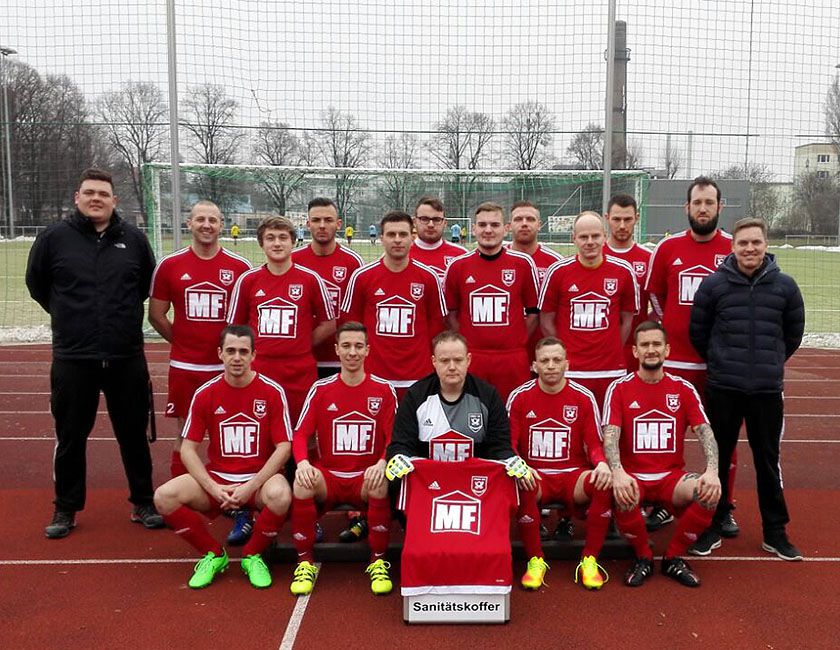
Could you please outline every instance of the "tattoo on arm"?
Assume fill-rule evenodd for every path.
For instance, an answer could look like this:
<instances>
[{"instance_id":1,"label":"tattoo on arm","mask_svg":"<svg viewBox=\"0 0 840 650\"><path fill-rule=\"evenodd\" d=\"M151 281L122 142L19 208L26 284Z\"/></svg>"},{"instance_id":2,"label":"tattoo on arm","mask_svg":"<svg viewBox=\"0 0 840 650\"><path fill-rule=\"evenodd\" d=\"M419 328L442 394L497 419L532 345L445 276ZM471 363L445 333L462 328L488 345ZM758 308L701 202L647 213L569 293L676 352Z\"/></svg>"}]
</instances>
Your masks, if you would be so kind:
<instances>
[{"instance_id":1,"label":"tattoo on arm","mask_svg":"<svg viewBox=\"0 0 840 650\"><path fill-rule=\"evenodd\" d=\"M620 458L619 449L620 428L614 425L606 425L603 429L603 444L605 456L610 469L614 470L622 467Z\"/></svg>"},{"instance_id":2,"label":"tattoo on arm","mask_svg":"<svg viewBox=\"0 0 840 650\"><path fill-rule=\"evenodd\" d=\"M699 478L700 474L693 472L689 473L685 473L681 479L682 483L690 480Z\"/></svg>"},{"instance_id":3,"label":"tattoo on arm","mask_svg":"<svg viewBox=\"0 0 840 650\"><path fill-rule=\"evenodd\" d=\"M712 469L717 471L719 467L719 454L717 445L711 428L709 424L704 423L694 428L701 444L707 465L707 469Z\"/></svg>"}]
</instances>

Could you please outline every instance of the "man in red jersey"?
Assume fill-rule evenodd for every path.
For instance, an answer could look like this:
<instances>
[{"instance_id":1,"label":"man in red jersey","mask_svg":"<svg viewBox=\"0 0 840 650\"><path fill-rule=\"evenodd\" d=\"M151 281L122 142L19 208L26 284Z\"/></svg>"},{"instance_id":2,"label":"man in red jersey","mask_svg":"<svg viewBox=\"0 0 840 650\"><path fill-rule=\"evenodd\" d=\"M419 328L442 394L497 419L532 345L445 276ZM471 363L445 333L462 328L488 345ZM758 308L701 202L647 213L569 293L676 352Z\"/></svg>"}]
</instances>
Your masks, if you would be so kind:
<instances>
[{"instance_id":1,"label":"man in red jersey","mask_svg":"<svg viewBox=\"0 0 840 650\"><path fill-rule=\"evenodd\" d=\"M384 252L382 258L357 270L351 277L342 306L342 319L364 323L371 342L371 352L367 365L370 372L389 381L400 397L408 387L431 371L431 339L444 329L445 306L437 277L432 269L410 258L412 219L407 213L392 210L384 216L380 223L381 239Z\"/></svg>"},{"instance_id":2,"label":"man in red jersey","mask_svg":"<svg viewBox=\"0 0 840 650\"><path fill-rule=\"evenodd\" d=\"M677 527L662 559L662 573L689 587L698 587L701 581L681 556L709 525L721 492L718 470L718 448L696 390L685 380L662 370L670 349L663 326L655 321L645 321L634 331L634 353L639 361L639 370L613 382L607 391L603 422L604 451L612 473L616 523L634 550L637 559L626 575L625 584L639 587L653 572L653 558L648 542L648 536L639 506L644 501L667 507L678 518ZM684 472L684 433L689 425L699 439L706 462L706 470L701 474Z\"/></svg>"},{"instance_id":3,"label":"man in red jersey","mask_svg":"<svg viewBox=\"0 0 840 650\"><path fill-rule=\"evenodd\" d=\"M506 399L511 391L530 377L527 347L527 340L537 327L537 277L534 263L528 255L504 247L502 243L509 226L505 223L504 210L500 205L488 202L477 206L473 231L477 244L476 250L455 260L445 272L444 286L450 326L465 337L472 355L471 373L494 385L502 398Z\"/></svg>"},{"instance_id":4,"label":"man in red jersey","mask_svg":"<svg viewBox=\"0 0 840 650\"><path fill-rule=\"evenodd\" d=\"M251 507L262 510L256 520L254 534L243 549L242 568L255 588L265 588L271 585L271 576L260 554L276 536L283 524L291 501L291 491L284 477L279 473L289 457L291 445L291 428L284 392L280 386L251 368L255 355L253 331L247 326L229 325L222 332L217 353L224 366L224 372L200 387L193 398L183 433L182 458L189 472L169 480L155 492L155 502L165 521L175 532L203 555L188 584L192 588L208 587L216 575L228 568L227 552L210 534L198 513L213 517L225 510L238 510ZM197 451L206 434L209 442L207 451L208 463L204 465Z\"/></svg>"},{"instance_id":5,"label":"man in red jersey","mask_svg":"<svg viewBox=\"0 0 840 650\"><path fill-rule=\"evenodd\" d=\"M586 543L575 576L587 589L600 589L605 580L596 561L609 527L612 506L611 473L604 457L600 435L600 413L592 394L580 385L565 379L567 364L564 344L556 337L545 337L538 342L533 367L538 376L513 391L507 403L513 448L535 472L537 479L536 490L520 491L520 505L517 515L520 534L528 558L543 558L540 540L538 503L562 502L568 512L574 512L587 521ZM531 575L527 572L521 581L525 588L540 587L531 581Z\"/></svg>"},{"instance_id":6,"label":"man in red jersey","mask_svg":"<svg viewBox=\"0 0 840 650\"><path fill-rule=\"evenodd\" d=\"M577 216L573 225L573 241L578 251L576 256L563 259L549 268L541 290L539 307L542 330L548 336L558 336L566 345L569 365L568 378L573 379L591 391L599 405L603 404L604 393L610 382L625 374L623 343L629 337L632 318L638 310L638 288L630 265L614 257L604 255L605 232L601 218L597 213L586 211Z\"/></svg>"},{"instance_id":7,"label":"man in red jersey","mask_svg":"<svg viewBox=\"0 0 840 650\"><path fill-rule=\"evenodd\" d=\"M722 207L720 187L711 178L699 176L689 185L684 209L689 223L689 229L663 239L655 248L651 257L646 288L668 334L673 351L664 364L668 372L682 377L690 382L701 396L705 396L706 376L706 364L690 342L689 335L689 321L695 293L703 279L713 273L731 251L733 237L717 228ZM730 464L728 492L730 501L726 517L720 522L719 533L724 537L737 537L739 528L732 514L734 507L731 503L737 465L737 449ZM702 555L708 554L711 537L706 535L696 550Z\"/></svg>"},{"instance_id":8,"label":"man in red jersey","mask_svg":"<svg viewBox=\"0 0 840 650\"><path fill-rule=\"evenodd\" d=\"M303 595L311 592L318 573L313 561L313 547L315 542L316 502L322 513L339 502L367 508L370 531L370 562L366 570L374 594L388 594L393 587L388 572L390 566L384 559L389 539L391 513L387 482L384 477L385 449L390 439L396 407L396 395L388 382L366 372L365 361L370 351L366 329L360 322L348 321L337 329L335 348L341 363L340 374L316 382L310 390L294 436L294 454L297 465L294 486L294 505L292 515L293 537L298 553L298 563L290 589L294 595ZM313 434L317 440L315 460L310 463L308 443Z\"/></svg>"},{"instance_id":9,"label":"man in red jersey","mask_svg":"<svg viewBox=\"0 0 840 650\"><path fill-rule=\"evenodd\" d=\"M255 369L282 385L288 398L290 415L294 420L299 416L308 387L317 379L316 363L313 354L313 347L335 334L335 315L326 287L315 272L293 263L291 254L295 233L294 225L286 217L265 218L258 227L257 238L266 256L266 263L242 275L235 285L227 322L250 325L256 334L261 356L255 361Z\"/></svg>"},{"instance_id":10,"label":"man in red jersey","mask_svg":"<svg viewBox=\"0 0 840 650\"><path fill-rule=\"evenodd\" d=\"M316 197L309 202L308 209L307 226L311 235L311 244L292 251L292 260L295 264L312 270L321 278L329 294L335 315L339 318L339 310L346 287L353 272L364 264L362 258L350 248L340 245L336 240L336 234L341 227L342 222L338 215L336 204L330 198ZM325 377L338 372L339 364L331 338L327 337L314 350L319 377Z\"/></svg>"},{"instance_id":11,"label":"man in red jersey","mask_svg":"<svg viewBox=\"0 0 840 650\"><path fill-rule=\"evenodd\" d=\"M411 245L409 253L411 258L433 269L441 281L448 266L457 257L464 254L468 251L459 245L445 242L443 237L446 226L446 219L444 213L444 207L440 199L432 196L423 196L415 206L413 223L417 231L417 237Z\"/></svg>"}]
</instances>

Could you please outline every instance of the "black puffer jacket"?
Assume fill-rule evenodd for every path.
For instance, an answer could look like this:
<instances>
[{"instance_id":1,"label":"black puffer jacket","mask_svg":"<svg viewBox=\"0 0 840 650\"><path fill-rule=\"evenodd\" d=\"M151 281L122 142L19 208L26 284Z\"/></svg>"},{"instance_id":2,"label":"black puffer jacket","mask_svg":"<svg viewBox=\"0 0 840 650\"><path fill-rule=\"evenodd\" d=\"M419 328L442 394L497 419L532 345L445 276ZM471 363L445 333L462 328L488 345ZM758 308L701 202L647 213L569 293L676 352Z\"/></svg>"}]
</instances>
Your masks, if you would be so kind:
<instances>
[{"instance_id":1,"label":"black puffer jacket","mask_svg":"<svg viewBox=\"0 0 840 650\"><path fill-rule=\"evenodd\" d=\"M51 316L54 358L104 360L134 357L143 351L142 321L144 313L143 304L148 295L155 260L147 239L139 229L125 222L115 213L103 233L97 233L89 220L77 211L66 219L52 225L39 235L31 248L26 273L26 281L30 294Z\"/></svg>"},{"instance_id":2,"label":"black puffer jacket","mask_svg":"<svg viewBox=\"0 0 840 650\"><path fill-rule=\"evenodd\" d=\"M694 297L689 330L691 342L708 364L708 386L747 393L777 393L783 390L784 362L798 349L803 336L805 320L803 299L795 281L779 269L772 254L767 254L763 265L751 278L739 271L734 255L730 254L714 273L703 280Z\"/></svg>"}]
</instances>

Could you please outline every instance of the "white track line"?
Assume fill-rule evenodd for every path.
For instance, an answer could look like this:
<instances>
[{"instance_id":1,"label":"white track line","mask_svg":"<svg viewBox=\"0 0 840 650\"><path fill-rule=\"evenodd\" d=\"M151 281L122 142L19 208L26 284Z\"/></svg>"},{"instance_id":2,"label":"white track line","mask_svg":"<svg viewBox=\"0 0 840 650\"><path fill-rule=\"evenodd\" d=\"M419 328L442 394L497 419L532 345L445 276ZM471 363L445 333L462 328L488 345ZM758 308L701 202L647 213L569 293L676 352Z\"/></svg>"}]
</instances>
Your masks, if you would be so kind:
<instances>
[{"instance_id":1,"label":"white track line","mask_svg":"<svg viewBox=\"0 0 840 650\"><path fill-rule=\"evenodd\" d=\"M280 645L280 650L291 650L294 646L295 641L301 625L301 624L312 593L298 598L288 623ZM321 563L316 563L316 566L320 571Z\"/></svg>"}]
</instances>

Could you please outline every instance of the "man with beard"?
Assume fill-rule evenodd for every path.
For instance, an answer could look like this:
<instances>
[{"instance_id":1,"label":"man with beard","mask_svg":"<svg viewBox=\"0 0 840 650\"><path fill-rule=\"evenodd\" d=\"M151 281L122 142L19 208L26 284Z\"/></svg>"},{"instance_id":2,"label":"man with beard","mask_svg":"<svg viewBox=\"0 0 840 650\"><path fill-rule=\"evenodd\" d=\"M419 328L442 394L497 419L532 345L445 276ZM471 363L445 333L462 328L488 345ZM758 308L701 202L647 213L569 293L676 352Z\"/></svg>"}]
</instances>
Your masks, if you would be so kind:
<instances>
[{"instance_id":1,"label":"man with beard","mask_svg":"<svg viewBox=\"0 0 840 650\"><path fill-rule=\"evenodd\" d=\"M448 243L444 241L443 236L446 226L443 203L437 198L432 196L424 196L418 202L414 211L413 224L417 231L417 237L410 247L409 254L411 258L431 268L442 281L446 269L455 258L466 253L466 249L458 245Z\"/></svg>"},{"instance_id":2,"label":"man with beard","mask_svg":"<svg viewBox=\"0 0 840 650\"><path fill-rule=\"evenodd\" d=\"M721 188L710 178L701 175L690 184L684 208L689 222L689 229L664 239L656 247L651 258L645 290L649 292L653 306L660 317L669 337L671 353L665 363L666 370L689 381L701 396L705 394L706 376L706 364L691 343L688 333L691 309L694 301L694 295L702 280L713 273L731 251L732 238L717 227L721 208ZM729 474L730 480L729 486L730 503L726 504L728 511L725 518L721 520L720 531L724 537L736 537L740 531L731 513L733 507L731 501L737 457L733 455ZM711 549L704 538L690 549L693 554L707 555Z\"/></svg>"}]
</instances>

